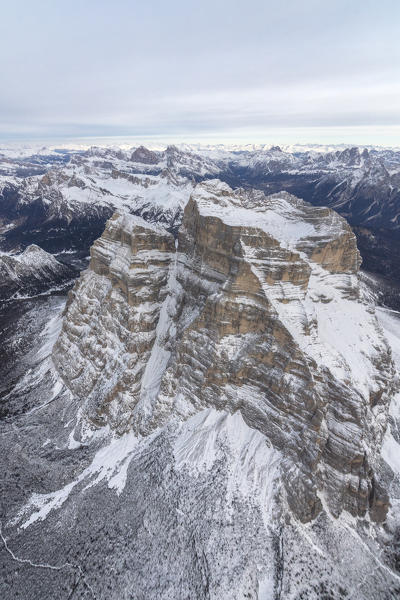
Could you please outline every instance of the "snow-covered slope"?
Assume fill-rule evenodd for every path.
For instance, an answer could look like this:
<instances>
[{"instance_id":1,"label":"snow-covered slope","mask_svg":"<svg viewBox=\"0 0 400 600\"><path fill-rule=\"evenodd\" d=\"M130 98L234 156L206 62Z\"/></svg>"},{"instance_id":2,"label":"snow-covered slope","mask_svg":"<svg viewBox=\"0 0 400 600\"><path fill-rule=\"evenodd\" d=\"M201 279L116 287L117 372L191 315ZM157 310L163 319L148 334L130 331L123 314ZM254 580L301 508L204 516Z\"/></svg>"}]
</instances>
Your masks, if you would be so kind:
<instances>
[{"instance_id":1,"label":"snow-covered slope","mask_svg":"<svg viewBox=\"0 0 400 600\"><path fill-rule=\"evenodd\" d=\"M265 197L259 192L234 191L218 180L197 184L186 207L177 240L164 228L128 214L114 215L92 250L91 265L76 285L65 310L61 333L53 351L54 371L46 344L40 369L28 374L24 385L34 387L41 403L16 428L6 428L7 472L23 472L24 490L12 489L16 500L7 507L2 533L7 573L18 569L19 579L6 577L6 598L28 586L34 596L67 598L75 590L77 597L169 599L184 597L222 600L341 597L380 599L395 598L400 588L400 576L396 569L397 485L396 444L386 431L388 417L392 433L396 426L396 369L370 297L358 279L359 258L354 236L345 221L328 209L315 209L286 193ZM35 434L27 440L28 456L22 462L13 445L18 436L25 440L34 427ZM38 479L27 483L34 456ZM395 344L397 330L389 326L389 342ZM391 314L380 313L381 322Z\"/></svg>"},{"instance_id":2,"label":"snow-covered slope","mask_svg":"<svg viewBox=\"0 0 400 600\"><path fill-rule=\"evenodd\" d=\"M9 301L17 297L25 297L43 292L47 292L52 288L59 286L64 286L76 277L76 273L74 269L57 261L55 257L35 245L30 245L21 254L0 254L0 299Z\"/></svg>"},{"instance_id":3,"label":"snow-covered slope","mask_svg":"<svg viewBox=\"0 0 400 600\"><path fill-rule=\"evenodd\" d=\"M30 177L0 176L0 225L1 243L4 250L12 250L25 247L27 241L36 243L50 252L75 251L86 257L91 243L102 233L105 223L115 210L141 215L151 222L159 222L170 228L176 228L180 221L183 207L186 203L193 188L193 174L204 171L203 162L190 154L188 162L173 147L155 155L157 164L132 161L130 153L109 149L105 150L93 148L84 154L73 154L65 165L50 168L44 175L35 175Z\"/></svg>"},{"instance_id":4,"label":"snow-covered slope","mask_svg":"<svg viewBox=\"0 0 400 600\"><path fill-rule=\"evenodd\" d=\"M143 211L145 206L153 205L170 210L172 214L186 203L191 180L199 180L216 176L257 186L279 184L290 191L287 187L303 187L308 199L316 203L323 201L333 208L338 209L355 224L376 226L383 223L392 228L397 227L400 166L400 151L350 148L327 152L309 150L300 152L282 150L279 146L231 150L218 147L195 148L188 146L181 147L169 146L165 151L151 151L143 147L129 150L93 147L86 151L60 155L60 165L53 166L51 162L47 162L48 174L29 177L4 175L0 177L0 186L7 197L13 189L17 197L17 205L22 207L40 199L48 218L62 217L70 220L86 212L98 216L106 209L125 209L131 212ZM4 156L4 160L17 169L19 164ZM314 186L310 188L309 176L314 178ZM318 198L319 189L323 190L324 198ZM41 155L35 155L35 161L42 160Z\"/></svg>"},{"instance_id":5,"label":"snow-covered slope","mask_svg":"<svg viewBox=\"0 0 400 600\"><path fill-rule=\"evenodd\" d=\"M5 579L4 598L93 598L115 600L123 598L243 600L346 598L376 600L394 598L400 593L397 539L399 518L398 421L397 321L388 311L376 314L374 302L357 275L360 261L354 235L346 222L330 209L313 207L285 192L267 196L255 190L234 190L215 178L196 184L185 180L187 200L180 199L180 231L134 214L123 201L92 248L90 265L73 288L63 314L55 317L41 340L33 367L7 393L27 397L30 409L18 419L3 423L2 468L9 481L1 533ZM133 158L145 161L146 177L164 178L150 173L159 158L141 149ZM105 160L96 152L72 169L83 169L87 161Z\"/></svg>"},{"instance_id":6,"label":"snow-covered slope","mask_svg":"<svg viewBox=\"0 0 400 600\"><path fill-rule=\"evenodd\" d=\"M266 434L280 450L287 452L289 463L286 488L291 506L302 520L308 520L320 511L319 491L327 489L327 500L336 515L345 508L355 515L371 510L375 518L384 518L385 498L375 499L376 489L371 479L375 457L386 423L386 405L393 388L391 359L370 305L363 299L357 280L359 258L354 236L345 221L328 209L316 209L287 194L266 197L260 192L234 192L223 182L213 180L197 185L185 210L176 253L172 236L160 227L148 227L144 221L128 215L111 219L102 238L93 246L91 266L75 288L53 359L72 392L82 399L83 424L110 425L122 433L131 428L144 435L175 415L187 416L203 407L240 409L246 422ZM285 420L288 433L281 432Z\"/></svg>"}]
</instances>

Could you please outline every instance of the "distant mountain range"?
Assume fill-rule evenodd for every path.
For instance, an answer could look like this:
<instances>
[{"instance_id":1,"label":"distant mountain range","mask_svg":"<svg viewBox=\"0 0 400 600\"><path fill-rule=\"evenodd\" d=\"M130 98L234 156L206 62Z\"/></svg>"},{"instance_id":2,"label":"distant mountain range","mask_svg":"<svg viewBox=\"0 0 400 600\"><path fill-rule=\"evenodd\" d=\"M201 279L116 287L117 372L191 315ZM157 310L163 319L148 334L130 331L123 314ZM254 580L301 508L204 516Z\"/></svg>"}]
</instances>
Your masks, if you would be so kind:
<instances>
[{"instance_id":1,"label":"distant mountain range","mask_svg":"<svg viewBox=\"0 0 400 600\"><path fill-rule=\"evenodd\" d=\"M321 147L251 147L194 146L182 145L159 150L143 148L93 147L86 149L40 149L31 154L28 148L0 151L0 250L17 253L33 243L52 253L63 253L66 260L87 256L91 244L102 233L106 221L116 209L141 216L150 222L160 223L173 232L179 226L183 209L197 182L216 177L233 187L256 188L269 194L285 190L317 206L329 206L346 218L356 233L364 268L400 284L400 149L342 147L338 149Z\"/></svg>"}]
</instances>

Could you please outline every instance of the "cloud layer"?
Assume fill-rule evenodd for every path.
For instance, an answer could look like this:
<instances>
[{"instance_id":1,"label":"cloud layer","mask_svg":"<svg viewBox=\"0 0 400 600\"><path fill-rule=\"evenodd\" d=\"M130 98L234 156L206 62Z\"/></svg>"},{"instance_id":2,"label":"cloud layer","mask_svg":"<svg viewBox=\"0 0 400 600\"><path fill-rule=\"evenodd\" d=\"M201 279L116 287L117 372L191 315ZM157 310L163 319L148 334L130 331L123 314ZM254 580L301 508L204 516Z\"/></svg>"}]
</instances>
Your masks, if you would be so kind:
<instances>
[{"instance_id":1,"label":"cloud layer","mask_svg":"<svg viewBox=\"0 0 400 600\"><path fill-rule=\"evenodd\" d=\"M17 0L2 7L0 25L0 82L0 137L125 136L142 137L244 139L290 136L291 130L296 142L301 131L307 131L308 141L334 141L335 136L371 134L371 143L394 143L400 124L400 3L396 0L336 0L330 3L319 0L284 0L280 3L269 0L204 0L200 2L178 0L141 2L134 0L67 2Z\"/></svg>"}]
</instances>

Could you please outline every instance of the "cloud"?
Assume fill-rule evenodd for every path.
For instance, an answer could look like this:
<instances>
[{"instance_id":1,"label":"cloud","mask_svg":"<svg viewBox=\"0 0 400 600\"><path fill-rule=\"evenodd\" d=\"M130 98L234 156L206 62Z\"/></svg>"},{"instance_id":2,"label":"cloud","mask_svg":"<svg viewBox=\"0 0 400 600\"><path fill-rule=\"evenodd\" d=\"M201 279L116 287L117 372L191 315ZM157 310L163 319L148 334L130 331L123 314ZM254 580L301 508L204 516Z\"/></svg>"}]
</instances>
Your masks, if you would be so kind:
<instances>
[{"instance_id":1,"label":"cloud","mask_svg":"<svg viewBox=\"0 0 400 600\"><path fill-rule=\"evenodd\" d=\"M1 61L0 132L1 136L84 136L97 135L188 136L205 135L226 137L238 132L267 131L306 128L333 128L388 127L400 125L400 47L397 33L400 5L396 0L383 0L379 3L367 0L324 2L313 0L276 2L253 0L244 1L208 0L198 3L176 0L142 3L124 0L58 3L42 0L35 2L16 0L4 7L0 27L0 51L6 59Z\"/></svg>"}]
</instances>

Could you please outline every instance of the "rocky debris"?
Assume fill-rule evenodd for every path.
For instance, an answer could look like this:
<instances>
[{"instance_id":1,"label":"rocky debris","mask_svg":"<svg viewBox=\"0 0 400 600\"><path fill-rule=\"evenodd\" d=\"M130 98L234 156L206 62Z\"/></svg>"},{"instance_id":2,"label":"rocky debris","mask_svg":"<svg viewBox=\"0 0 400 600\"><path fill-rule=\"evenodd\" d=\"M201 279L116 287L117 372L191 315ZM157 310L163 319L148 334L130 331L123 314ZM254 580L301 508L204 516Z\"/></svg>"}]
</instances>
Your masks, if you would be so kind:
<instances>
[{"instance_id":1,"label":"rocky debris","mask_svg":"<svg viewBox=\"0 0 400 600\"><path fill-rule=\"evenodd\" d=\"M240 413L247 425L263 434L283 457L285 498L296 517L305 522L315 518L322 509L321 497L327 509L337 518L344 509L353 515L384 520L389 500L374 471L387 419L387 406L395 384L390 352L372 309L360 291L357 273L360 262L354 236L345 221L330 209L315 209L287 193L265 197L260 191L234 191L217 179L198 184L185 208L176 251L173 237L162 227L149 225L135 216L116 216L108 222L104 234L92 249L90 266L72 291L60 336L54 349L53 360L65 383L82 404L80 428L109 425L120 435L132 430L143 437L174 420L185 420L207 408Z\"/></svg>"}]
</instances>

